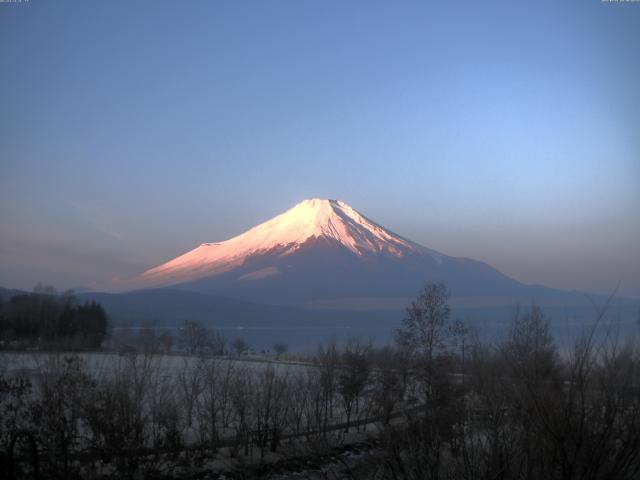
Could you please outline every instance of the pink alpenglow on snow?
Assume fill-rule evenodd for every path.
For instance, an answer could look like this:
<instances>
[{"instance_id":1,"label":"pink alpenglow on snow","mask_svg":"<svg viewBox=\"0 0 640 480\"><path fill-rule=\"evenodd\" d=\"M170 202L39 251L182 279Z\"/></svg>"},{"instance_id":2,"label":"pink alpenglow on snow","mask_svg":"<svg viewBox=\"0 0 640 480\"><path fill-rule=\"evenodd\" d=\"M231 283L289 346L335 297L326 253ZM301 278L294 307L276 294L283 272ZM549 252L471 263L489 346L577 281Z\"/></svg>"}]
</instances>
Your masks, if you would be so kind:
<instances>
[{"instance_id":1,"label":"pink alpenglow on snow","mask_svg":"<svg viewBox=\"0 0 640 480\"><path fill-rule=\"evenodd\" d=\"M193 281L227 272L240 265L249 257L284 248L280 257L294 253L300 246L315 239L323 239L333 241L356 255L383 255L400 258L408 255L429 256L438 262L442 256L438 253L401 237L373 222L342 201L322 199L309 199L299 203L287 211L231 239L216 243L204 243L192 250L169 261L146 271L132 282L136 285L127 285L136 288L160 287ZM276 268L268 268L239 279L246 280L269 277L277 274Z\"/></svg>"}]
</instances>

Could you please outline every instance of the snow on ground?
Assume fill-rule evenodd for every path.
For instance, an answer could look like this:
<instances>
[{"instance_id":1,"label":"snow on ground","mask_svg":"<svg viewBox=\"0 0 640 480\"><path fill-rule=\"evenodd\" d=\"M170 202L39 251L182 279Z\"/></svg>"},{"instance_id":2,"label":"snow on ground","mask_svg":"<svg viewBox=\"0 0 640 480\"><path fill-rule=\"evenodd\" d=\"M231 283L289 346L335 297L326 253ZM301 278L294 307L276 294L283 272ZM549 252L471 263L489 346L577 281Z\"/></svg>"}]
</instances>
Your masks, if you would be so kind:
<instances>
[{"instance_id":1,"label":"snow on ground","mask_svg":"<svg viewBox=\"0 0 640 480\"><path fill-rule=\"evenodd\" d=\"M111 372L123 366L132 359L131 354L122 355L117 353L107 352L78 353L64 352L34 352L0 352L0 374L19 375L33 378L39 375L52 361L75 355L79 356L87 371L97 376ZM223 369L231 364L257 374L271 366L279 373L285 374L302 368L306 364L291 362L283 362L257 357L241 357L237 358L229 357L218 357L211 360L219 364ZM198 361L197 357L182 355L154 355L146 357L158 371L161 377L166 379L175 378L185 365L192 366ZM144 356L138 353L137 360L141 361Z\"/></svg>"}]
</instances>

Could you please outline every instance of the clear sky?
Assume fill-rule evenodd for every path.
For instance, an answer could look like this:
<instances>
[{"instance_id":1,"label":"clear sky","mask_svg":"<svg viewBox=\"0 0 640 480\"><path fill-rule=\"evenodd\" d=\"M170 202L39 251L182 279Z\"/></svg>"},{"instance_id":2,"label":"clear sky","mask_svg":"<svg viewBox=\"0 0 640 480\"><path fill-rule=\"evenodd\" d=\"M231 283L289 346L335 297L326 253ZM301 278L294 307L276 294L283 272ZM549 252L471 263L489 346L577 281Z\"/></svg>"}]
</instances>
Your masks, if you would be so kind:
<instances>
[{"instance_id":1,"label":"clear sky","mask_svg":"<svg viewBox=\"0 0 640 480\"><path fill-rule=\"evenodd\" d=\"M30 288L39 280L65 288L133 274L204 242L227 239L309 197L339 198L396 233L444 253L483 260L522 282L608 293L621 281L620 293L640 297L640 3L606 3L599 0L407 2L343 1L67 1L33 0L23 3L0 3L0 286Z\"/></svg>"}]
</instances>

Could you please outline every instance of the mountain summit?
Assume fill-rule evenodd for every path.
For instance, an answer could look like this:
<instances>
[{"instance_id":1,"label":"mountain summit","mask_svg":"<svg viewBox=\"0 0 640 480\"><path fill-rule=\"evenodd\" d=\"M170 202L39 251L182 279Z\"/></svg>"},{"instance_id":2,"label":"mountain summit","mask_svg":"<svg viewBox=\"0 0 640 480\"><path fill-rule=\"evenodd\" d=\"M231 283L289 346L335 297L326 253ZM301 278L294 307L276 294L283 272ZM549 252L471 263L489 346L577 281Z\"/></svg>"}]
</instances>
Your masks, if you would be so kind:
<instances>
[{"instance_id":1,"label":"mountain summit","mask_svg":"<svg viewBox=\"0 0 640 480\"><path fill-rule=\"evenodd\" d=\"M250 252L262 251L285 245L300 245L313 238L323 238L335 240L349 250L359 255L366 253L384 253L396 256L421 252L423 248L394 234L368 219L344 202L336 200L310 199L298 204L284 213L251 229L245 233L218 245L229 245L235 249Z\"/></svg>"},{"instance_id":2,"label":"mountain summit","mask_svg":"<svg viewBox=\"0 0 640 480\"><path fill-rule=\"evenodd\" d=\"M207 276L221 273L241 264L247 257L277 252L279 257L283 258L294 253L310 242L324 241L340 246L358 256L369 255L385 255L395 257L404 257L410 255L430 255L438 259L438 253L407 240L393 233L370 220L341 200L309 199L299 203L287 211L231 239L217 243L204 243L192 250L165 263L144 272L140 279L156 286L187 282ZM276 272L272 269L256 273L253 277L267 276Z\"/></svg>"},{"instance_id":3,"label":"mountain summit","mask_svg":"<svg viewBox=\"0 0 640 480\"><path fill-rule=\"evenodd\" d=\"M273 302L293 302L319 299L389 295L412 295L427 280L445 281L455 293L475 294L519 284L484 263L447 256L408 240L388 230L366 217L344 202L336 200L310 199L299 203L287 211L231 239L216 243L204 243L192 250L147 271L125 284L128 289L173 287L235 296L246 299Z\"/></svg>"}]
</instances>

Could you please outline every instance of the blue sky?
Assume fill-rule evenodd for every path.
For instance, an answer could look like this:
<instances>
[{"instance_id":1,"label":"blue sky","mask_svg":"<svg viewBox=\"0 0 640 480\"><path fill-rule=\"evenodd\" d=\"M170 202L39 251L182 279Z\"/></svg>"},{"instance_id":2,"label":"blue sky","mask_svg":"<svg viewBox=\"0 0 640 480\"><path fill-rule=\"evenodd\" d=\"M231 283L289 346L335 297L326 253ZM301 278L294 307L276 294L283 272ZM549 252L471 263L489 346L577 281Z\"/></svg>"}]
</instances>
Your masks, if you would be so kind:
<instances>
[{"instance_id":1,"label":"blue sky","mask_svg":"<svg viewBox=\"0 0 640 480\"><path fill-rule=\"evenodd\" d=\"M640 296L640 3L603 3L597 0L515 2L143 1L77 2L33 0L24 4L0 3L0 285L28 288L40 280L64 288L133 274L204 242L227 239L309 197L339 198L396 233L448 254L484 260L520 281L609 293L621 281L620 294Z\"/></svg>"}]
</instances>

